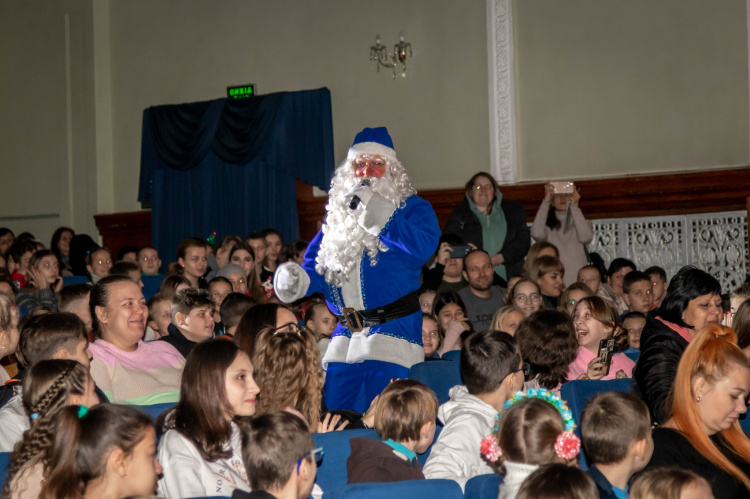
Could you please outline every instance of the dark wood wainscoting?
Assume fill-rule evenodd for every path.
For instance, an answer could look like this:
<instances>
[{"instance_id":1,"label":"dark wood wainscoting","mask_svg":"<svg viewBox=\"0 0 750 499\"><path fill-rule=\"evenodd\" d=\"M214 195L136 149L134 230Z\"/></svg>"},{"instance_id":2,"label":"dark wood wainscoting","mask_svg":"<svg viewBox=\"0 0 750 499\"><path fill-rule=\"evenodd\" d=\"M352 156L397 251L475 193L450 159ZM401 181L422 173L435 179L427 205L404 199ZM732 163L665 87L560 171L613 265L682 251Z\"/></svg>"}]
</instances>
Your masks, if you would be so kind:
<instances>
[{"instance_id":1,"label":"dark wood wainscoting","mask_svg":"<svg viewBox=\"0 0 750 499\"><path fill-rule=\"evenodd\" d=\"M742 210L750 211L750 167L723 170L575 181L581 192L580 206L587 218L594 219L703 213ZM141 246L151 243L151 211L145 210L136 212L99 215L94 217L104 243L114 254L125 245ZM323 219L326 197L314 197L312 185L297 181L297 205L301 238L310 241L319 229ZM431 203L442 228L452 211L464 196L463 188L419 191L419 195ZM520 202L527 211L531 223L543 196L543 183L500 186L505 198Z\"/></svg>"}]
</instances>

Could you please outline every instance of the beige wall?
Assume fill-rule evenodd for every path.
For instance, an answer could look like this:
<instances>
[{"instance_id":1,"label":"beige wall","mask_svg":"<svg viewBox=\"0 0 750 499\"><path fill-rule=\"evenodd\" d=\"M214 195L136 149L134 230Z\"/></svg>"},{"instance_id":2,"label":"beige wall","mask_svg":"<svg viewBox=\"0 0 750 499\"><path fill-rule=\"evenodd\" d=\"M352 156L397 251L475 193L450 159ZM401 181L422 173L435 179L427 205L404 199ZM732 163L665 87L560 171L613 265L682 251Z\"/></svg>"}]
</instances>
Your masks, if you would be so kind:
<instances>
[{"instance_id":1,"label":"beige wall","mask_svg":"<svg viewBox=\"0 0 750 499\"><path fill-rule=\"evenodd\" d=\"M514 5L514 24L516 48L516 98L518 114L519 179L530 180L601 177L643 173L709 169L748 164L749 149L748 108L748 46L746 0L710 2L703 0L633 0L625 2L618 0L515 0Z\"/></svg>"},{"instance_id":2,"label":"beige wall","mask_svg":"<svg viewBox=\"0 0 750 499\"><path fill-rule=\"evenodd\" d=\"M376 3L347 0L0 0L0 164L0 223L16 230L30 229L45 241L60 223L95 235L92 214L136 210L142 112L147 106L214 99L225 95L226 85L255 82L260 93L328 87L332 92L335 156L340 161L356 132L364 126L388 125L399 154L419 189L459 187L474 170L487 169L489 154L486 7L484 0L383 0ZM513 4L515 49L519 179L580 178L725 167L748 164L748 42L744 1L665 0L624 2L617 0L516 0ZM414 48L407 79L392 80L387 69L378 74L367 56L376 34L391 46L401 30Z\"/></svg>"}]
</instances>

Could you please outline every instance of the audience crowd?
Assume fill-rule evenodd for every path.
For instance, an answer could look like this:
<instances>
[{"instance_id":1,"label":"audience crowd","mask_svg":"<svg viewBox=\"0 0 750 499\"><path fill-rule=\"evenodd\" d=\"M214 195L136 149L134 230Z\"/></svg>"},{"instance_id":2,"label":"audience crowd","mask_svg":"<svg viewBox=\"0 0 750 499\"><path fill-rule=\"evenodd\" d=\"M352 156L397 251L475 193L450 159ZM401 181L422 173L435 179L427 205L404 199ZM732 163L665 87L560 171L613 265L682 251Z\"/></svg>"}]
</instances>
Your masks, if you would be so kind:
<instances>
[{"instance_id":1,"label":"audience crowd","mask_svg":"<svg viewBox=\"0 0 750 499\"><path fill-rule=\"evenodd\" d=\"M324 357L339 320L319 294L285 305L274 294L274 272L286 262L305 262L305 241L284 242L281 232L271 228L245 236L228 235L213 245L197 237L180 242L176 255L165 255L152 246L121 248L116 255L66 226L54 231L49 248L30 234L0 229L0 377L0 452L11 453L3 498L162 497L304 498L326 494L316 483L317 466L327 449L317 448L311 434L373 428L378 438L352 437L346 468L348 484L448 478L464 489L473 476L501 474L498 498L750 498L750 440L741 427L750 391L750 283L723 296L718 280L700 268L685 266L670 278L660 266L639 270L633 261L618 256L605 269L585 248L592 239L592 226L578 206L581 194L574 186L549 183L530 229L522 205L504 198L493 176L480 171L467 182L465 199L451 214L432 258L424 263L419 294L425 363L457 363L463 383L452 387L442 405L431 388L413 379L393 379L364 413L326 407ZM561 393L565 384L607 382L626 381L630 393L606 388L588 399L579 417L570 410ZM141 408L163 403L164 410L155 422ZM143 282L161 282L158 291L145 298ZM80 276L75 284L63 285L66 276ZM430 451L423 468L417 457Z\"/></svg>"}]
</instances>

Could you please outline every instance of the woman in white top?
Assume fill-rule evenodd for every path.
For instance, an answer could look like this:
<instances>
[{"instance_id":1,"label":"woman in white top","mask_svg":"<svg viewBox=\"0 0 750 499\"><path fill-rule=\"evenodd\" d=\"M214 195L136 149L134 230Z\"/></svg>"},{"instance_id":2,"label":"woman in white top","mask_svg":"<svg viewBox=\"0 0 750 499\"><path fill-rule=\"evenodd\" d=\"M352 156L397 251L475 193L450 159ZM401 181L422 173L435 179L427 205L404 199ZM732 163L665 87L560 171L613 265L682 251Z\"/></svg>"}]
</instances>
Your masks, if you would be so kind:
<instances>
[{"instance_id":1,"label":"woman in white top","mask_svg":"<svg viewBox=\"0 0 750 499\"><path fill-rule=\"evenodd\" d=\"M240 434L236 420L254 415L259 389L253 378L253 367L248 356L233 343L223 339L214 339L197 344L188 356L182 378L180 398L174 409L162 415L156 427L166 430L159 444L158 458L163 467L163 477L158 484L159 496L167 498L179 498L209 496L231 496L235 489L250 491L242 455Z\"/></svg>"}]
</instances>

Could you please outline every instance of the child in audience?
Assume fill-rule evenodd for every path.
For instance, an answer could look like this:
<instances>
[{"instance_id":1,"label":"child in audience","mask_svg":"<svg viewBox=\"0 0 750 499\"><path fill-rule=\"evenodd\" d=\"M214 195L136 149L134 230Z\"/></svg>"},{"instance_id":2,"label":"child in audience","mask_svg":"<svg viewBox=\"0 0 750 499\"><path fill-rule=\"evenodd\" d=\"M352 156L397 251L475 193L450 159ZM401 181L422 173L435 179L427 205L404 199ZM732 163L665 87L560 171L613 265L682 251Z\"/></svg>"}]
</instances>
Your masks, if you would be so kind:
<instances>
[{"instance_id":1,"label":"child in audience","mask_svg":"<svg viewBox=\"0 0 750 499\"><path fill-rule=\"evenodd\" d=\"M37 250L36 242L32 240L17 240L10 248L6 254L8 261L8 267L11 272L11 279L18 290L24 288L27 282L27 275L29 264L31 257Z\"/></svg>"},{"instance_id":2,"label":"child in audience","mask_svg":"<svg viewBox=\"0 0 750 499\"><path fill-rule=\"evenodd\" d=\"M23 405L31 424L30 428L24 432L22 440L15 444L10 460L9 471L3 491L3 497L26 498L37 498L44 480L44 467L50 456L54 439L55 419L60 410L69 405L81 405L87 407L93 407L99 403L94 384L86 367L74 360L53 359L40 361L27 372L23 382Z\"/></svg>"},{"instance_id":3,"label":"child in audience","mask_svg":"<svg viewBox=\"0 0 750 499\"><path fill-rule=\"evenodd\" d=\"M641 334L646 323L646 315L639 312L629 312L622 317L622 328L627 331L628 339L628 348L625 353L640 351L640 342Z\"/></svg>"},{"instance_id":4,"label":"child in audience","mask_svg":"<svg viewBox=\"0 0 750 499\"><path fill-rule=\"evenodd\" d=\"M293 312L285 306L275 303L265 303L256 305L249 309L241 318L234 335L234 342L245 352L252 357L254 350L257 337L260 331L267 327L277 327L288 326L292 324L297 324L297 319Z\"/></svg>"},{"instance_id":5,"label":"child in audience","mask_svg":"<svg viewBox=\"0 0 750 499\"><path fill-rule=\"evenodd\" d=\"M365 438L350 438L351 453L347 460L348 483L379 482L393 482L405 480L425 479L416 456L425 452L433 442L438 406L438 402L434 392L418 381L406 379L400 379L389 384L380 395L375 408L375 427L381 441Z\"/></svg>"},{"instance_id":6,"label":"child in audience","mask_svg":"<svg viewBox=\"0 0 750 499\"><path fill-rule=\"evenodd\" d=\"M95 284L101 279L109 275L109 271L112 267L113 263L109 250L105 248L94 248L86 255L86 268L91 282Z\"/></svg>"},{"instance_id":7,"label":"child in audience","mask_svg":"<svg viewBox=\"0 0 750 499\"><path fill-rule=\"evenodd\" d=\"M240 321L245 312L256 304L254 299L246 295L239 293L230 293L224 300L220 309L220 316L225 327L224 334L230 337L233 337Z\"/></svg>"},{"instance_id":8,"label":"child in audience","mask_svg":"<svg viewBox=\"0 0 750 499\"><path fill-rule=\"evenodd\" d=\"M586 402L581 418L581 435L589 465L588 473L596 484L600 499L617 499L628 496L628 483L634 474L644 469L650 459L654 449L648 408L642 400L629 393L611 391L595 395Z\"/></svg>"},{"instance_id":9,"label":"child in audience","mask_svg":"<svg viewBox=\"0 0 750 499\"><path fill-rule=\"evenodd\" d=\"M532 265L533 265L537 258L544 256L550 256L559 259L560 255L557 247L553 244L546 241L537 241L530 246L524 261L522 277L528 277ZM509 288L511 287L509 282Z\"/></svg>"},{"instance_id":10,"label":"child in audience","mask_svg":"<svg viewBox=\"0 0 750 499\"><path fill-rule=\"evenodd\" d=\"M191 288L179 292L171 299L170 310L172 321L168 328L169 334L159 339L172 345L183 357L187 357L197 343L214 337L213 303L206 290Z\"/></svg>"},{"instance_id":11,"label":"child in audience","mask_svg":"<svg viewBox=\"0 0 750 499\"><path fill-rule=\"evenodd\" d=\"M223 330L223 325L221 322L220 308L225 298L234 291L233 290L232 283L226 277L217 276L209 281L208 291L213 303L213 316L215 324L221 326Z\"/></svg>"},{"instance_id":12,"label":"child in audience","mask_svg":"<svg viewBox=\"0 0 750 499\"><path fill-rule=\"evenodd\" d=\"M523 359L530 365L524 389L545 388L559 394L560 386L568 380L568 367L575 358L578 347L574 329L569 317L563 312L556 310L540 310L529 317L521 323L516 333L516 337Z\"/></svg>"},{"instance_id":13,"label":"child in audience","mask_svg":"<svg viewBox=\"0 0 750 499\"><path fill-rule=\"evenodd\" d=\"M494 463L504 478L500 488L499 499L514 499L525 479L543 464L557 463L574 466L580 450L580 441L573 431L576 427L572 414L565 403L556 394L543 390L530 390L525 394L518 392L507 403L494 428L481 441L481 453L488 461Z\"/></svg>"},{"instance_id":14,"label":"child in audience","mask_svg":"<svg viewBox=\"0 0 750 499\"><path fill-rule=\"evenodd\" d=\"M518 327L525 318L523 311L514 305L506 305L498 310L493 316L491 323L490 329L506 332L514 337Z\"/></svg>"},{"instance_id":15,"label":"child in audience","mask_svg":"<svg viewBox=\"0 0 750 499\"><path fill-rule=\"evenodd\" d=\"M248 291L246 274L238 264L229 263L220 269L217 274L218 277L222 277L231 282L233 292L238 293L247 294Z\"/></svg>"},{"instance_id":16,"label":"child in audience","mask_svg":"<svg viewBox=\"0 0 750 499\"><path fill-rule=\"evenodd\" d=\"M283 253L284 257L284 261L294 262L300 265L304 262L304 256L306 251L309 244L307 241L301 240L295 240L290 243L284 247Z\"/></svg>"},{"instance_id":17,"label":"child in audience","mask_svg":"<svg viewBox=\"0 0 750 499\"><path fill-rule=\"evenodd\" d=\"M653 308L653 285L651 279L648 274L638 271L632 271L625 275L623 279L623 299L628 307L628 312L639 312L645 315Z\"/></svg>"},{"instance_id":18,"label":"child in audience","mask_svg":"<svg viewBox=\"0 0 750 499\"><path fill-rule=\"evenodd\" d=\"M425 360L436 358L440 358L437 352L441 345L442 341L436 318L430 314L422 313L422 335L423 347L425 354Z\"/></svg>"},{"instance_id":19,"label":"child in audience","mask_svg":"<svg viewBox=\"0 0 750 499\"><path fill-rule=\"evenodd\" d=\"M196 238L191 238L181 242L177 251L177 262L170 265L170 274L175 273L179 274L187 279L191 287L198 289L207 289L207 282L203 277L207 267L207 259L208 257L206 243Z\"/></svg>"},{"instance_id":20,"label":"child in audience","mask_svg":"<svg viewBox=\"0 0 750 499\"><path fill-rule=\"evenodd\" d=\"M669 284L665 270L658 266L653 266L646 269L644 273L650 277L652 284L653 305L654 309L660 307L662 303Z\"/></svg>"},{"instance_id":21,"label":"child in audience","mask_svg":"<svg viewBox=\"0 0 750 499\"><path fill-rule=\"evenodd\" d=\"M109 271L109 275L122 275L128 277L142 288L144 287L143 281L142 281L140 268L135 262L127 261L117 261Z\"/></svg>"},{"instance_id":22,"label":"child in audience","mask_svg":"<svg viewBox=\"0 0 750 499\"><path fill-rule=\"evenodd\" d=\"M263 262L264 269L272 274L275 270L279 262L279 255L283 246L283 237L280 232L272 228L265 228L262 232L267 244L266 256Z\"/></svg>"},{"instance_id":23,"label":"child in audience","mask_svg":"<svg viewBox=\"0 0 750 499\"><path fill-rule=\"evenodd\" d=\"M574 282L563 291L558 308L559 310L567 313L571 317L572 317L575 306L581 299L587 296L593 296L594 294L590 288L581 282Z\"/></svg>"},{"instance_id":24,"label":"child in audience","mask_svg":"<svg viewBox=\"0 0 750 499\"><path fill-rule=\"evenodd\" d=\"M20 335L18 325L20 317L18 309L14 304L11 298L4 294L0 294L0 359L15 353L19 343ZM4 368L0 367L0 386L10 379L9 373Z\"/></svg>"},{"instance_id":25,"label":"child in audience","mask_svg":"<svg viewBox=\"0 0 750 499\"><path fill-rule=\"evenodd\" d=\"M603 298L608 299L615 305L618 315L622 315L627 309L627 305L623 298L624 291L623 288L623 279L628 273L637 269L635 264L631 261L627 259L618 257L613 260L607 270L607 282L602 287Z\"/></svg>"},{"instance_id":26,"label":"child in audience","mask_svg":"<svg viewBox=\"0 0 750 499\"><path fill-rule=\"evenodd\" d=\"M733 290L730 294L730 312L732 315L736 313L740 305L750 298L750 283L745 283Z\"/></svg>"},{"instance_id":27,"label":"child in audience","mask_svg":"<svg viewBox=\"0 0 750 499\"><path fill-rule=\"evenodd\" d=\"M83 406L67 406L60 412L54 432L55 440L40 498L44 499L96 497L105 498L123 498L153 494L156 487L156 480L162 469L155 457L156 439L152 420L134 408L115 404L102 404L88 410Z\"/></svg>"},{"instance_id":28,"label":"child in audience","mask_svg":"<svg viewBox=\"0 0 750 499\"><path fill-rule=\"evenodd\" d=\"M264 271L263 264L267 251L267 243L264 235L260 232L256 232L246 235L245 242L254 250L256 273L260 280L262 286L265 286L272 274Z\"/></svg>"},{"instance_id":29,"label":"child in audience","mask_svg":"<svg viewBox=\"0 0 750 499\"><path fill-rule=\"evenodd\" d=\"M599 352L600 340L609 339L618 334L620 330L617 312L611 304L596 296L583 298L576 306L573 319L579 345L576 358L570 365L567 378L571 380L578 379L600 379L631 378L635 363L623 353L611 353L611 364L607 375L605 364L600 361Z\"/></svg>"},{"instance_id":30,"label":"child in audience","mask_svg":"<svg viewBox=\"0 0 750 499\"><path fill-rule=\"evenodd\" d=\"M253 377L253 366L248 356L233 343L222 339L216 339L199 343L189 354L181 381L180 399L174 409L161 415L156 426L166 431L159 442L158 457L164 468L163 476L159 481L159 495L166 498L184 498L216 495L230 496L235 489L250 490L242 454L240 431L237 423L256 413L256 399L260 391Z\"/></svg>"},{"instance_id":31,"label":"child in audience","mask_svg":"<svg viewBox=\"0 0 750 499\"><path fill-rule=\"evenodd\" d=\"M561 260L548 256L544 256L536 259L530 269L529 277L537 282L540 288L542 295L545 307L553 309L557 307L560 296L564 288L564 276L565 270Z\"/></svg>"},{"instance_id":32,"label":"child in audience","mask_svg":"<svg viewBox=\"0 0 750 499\"><path fill-rule=\"evenodd\" d=\"M242 245L242 241L237 235L227 235L220 240L214 247L214 254L208 256L208 266L210 270L206 277L209 280L216 276L219 269L229 262L231 251L236 247Z\"/></svg>"},{"instance_id":33,"label":"child in audience","mask_svg":"<svg viewBox=\"0 0 750 499\"><path fill-rule=\"evenodd\" d=\"M171 299L161 293L157 293L147 302L148 312L148 325L147 330L144 336L144 341L150 341L157 340L169 334L168 328L171 323L171 307L170 305Z\"/></svg>"},{"instance_id":34,"label":"child in audience","mask_svg":"<svg viewBox=\"0 0 750 499\"><path fill-rule=\"evenodd\" d=\"M469 336L461 351L460 370L465 386L455 386L450 391L450 400L439 407L438 417L445 425L434 445L423 471L426 478L445 478L455 480L463 489L467 481L474 476L493 472L491 467L481 458L480 447L482 438L491 432L504 405L523 384L523 362L515 339L507 333L492 330L475 333Z\"/></svg>"},{"instance_id":35,"label":"child in audience","mask_svg":"<svg viewBox=\"0 0 750 499\"><path fill-rule=\"evenodd\" d=\"M541 466L527 477L516 495L516 499L588 499L597 498L597 488L592 479L584 472L576 467L558 463L553 463Z\"/></svg>"},{"instance_id":36,"label":"child in audience","mask_svg":"<svg viewBox=\"0 0 750 499\"><path fill-rule=\"evenodd\" d=\"M520 309L524 314L526 318L535 312L544 308L541 289L535 280L524 278L517 281L515 285L508 291L507 303L514 305Z\"/></svg>"},{"instance_id":37,"label":"child in audience","mask_svg":"<svg viewBox=\"0 0 750 499\"><path fill-rule=\"evenodd\" d=\"M2 227L0 230L0 253L5 254L9 249L15 241L15 235L12 230L6 227Z\"/></svg>"},{"instance_id":38,"label":"child in audience","mask_svg":"<svg viewBox=\"0 0 750 499\"><path fill-rule=\"evenodd\" d=\"M594 265L588 265L581 268L578 272L577 277L577 281L586 285L595 295L599 295L602 287L602 277L600 272Z\"/></svg>"},{"instance_id":39,"label":"child in audience","mask_svg":"<svg viewBox=\"0 0 750 499\"><path fill-rule=\"evenodd\" d=\"M459 294L448 290L448 292L439 293L436 297L433 304L433 311L432 315L438 319L438 326L442 342L438 353L441 357L445 352L453 350L461 350L463 333L473 330L464 304Z\"/></svg>"},{"instance_id":40,"label":"child in audience","mask_svg":"<svg viewBox=\"0 0 750 499\"><path fill-rule=\"evenodd\" d=\"M190 288L190 282L185 277L180 274L170 274L164 278L160 287L158 293L170 299L179 291Z\"/></svg>"},{"instance_id":41,"label":"child in audience","mask_svg":"<svg viewBox=\"0 0 750 499\"><path fill-rule=\"evenodd\" d=\"M57 258L51 250L42 250L34 253L30 259L27 271L27 283L25 287L20 289L16 298L16 303L19 308L30 310L38 306L45 306L57 311L57 293L62 289L63 283L59 271Z\"/></svg>"},{"instance_id":42,"label":"child in audience","mask_svg":"<svg viewBox=\"0 0 750 499\"><path fill-rule=\"evenodd\" d=\"M309 430L300 418L285 412L274 412L252 418L242 429L242 454L250 486L253 491L249 493L239 489L233 491L232 499L305 499L311 496L317 471L317 465L323 456L323 448L316 448Z\"/></svg>"},{"instance_id":43,"label":"child in audience","mask_svg":"<svg viewBox=\"0 0 750 499\"><path fill-rule=\"evenodd\" d=\"M144 246L137 251L137 260L140 270L143 275L154 276L158 276L162 264L157 250L151 246Z\"/></svg>"},{"instance_id":44,"label":"child in audience","mask_svg":"<svg viewBox=\"0 0 750 499\"><path fill-rule=\"evenodd\" d=\"M0 272L0 293L5 295L12 299L15 303L15 297L18 291L15 287L9 276L5 272Z\"/></svg>"},{"instance_id":45,"label":"child in audience","mask_svg":"<svg viewBox=\"0 0 750 499\"><path fill-rule=\"evenodd\" d=\"M88 333L92 330L92 319L89 304L89 299L92 286L88 283L78 283L63 287L59 294L58 301L58 310L61 312L69 312L79 317L83 322Z\"/></svg>"},{"instance_id":46,"label":"child in audience","mask_svg":"<svg viewBox=\"0 0 750 499\"><path fill-rule=\"evenodd\" d=\"M324 301L314 301L307 309L305 316L305 323L307 327L315 335L321 358L325 355L332 334L338 322L334 315L330 311Z\"/></svg>"},{"instance_id":47,"label":"child in audience","mask_svg":"<svg viewBox=\"0 0 750 499\"><path fill-rule=\"evenodd\" d=\"M260 279L255 264L255 254L253 248L244 243L232 249L230 253L230 262L241 267L245 275L246 281L246 291L257 300L261 301L265 299L266 295L264 288L260 285Z\"/></svg>"},{"instance_id":48,"label":"child in audience","mask_svg":"<svg viewBox=\"0 0 750 499\"><path fill-rule=\"evenodd\" d=\"M640 472L634 480L630 489L629 499L715 499L709 481L692 471L675 467L658 467Z\"/></svg>"},{"instance_id":49,"label":"child in audience","mask_svg":"<svg viewBox=\"0 0 750 499\"><path fill-rule=\"evenodd\" d=\"M68 227L60 227L53 233L50 244L50 248L58 259L61 270L66 270L70 271L70 243L75 233L73 229ZM67 274L72 276L72 272Z\"/></svg>"},{"instance_id":50,"label":"child in audience","mask_svg":"<svg viewBox=\"0 0 750 499\"><path fill-rule=\"evenodd\" d=\"M435 290L429 289L420 289L418 297L419 302L422 312L427 314L431 314L433 307L434 301L437 294Z\"/></svg>"},{"instance_id":51,"label":"child in audience","mask_svg":"<svg viewBox=\"0 0 750 499\"><path fill-rule=\"evenodd\" d=\"M126 245L119 250L117 254L117 258L116 262L129 262L137 264L137 248L130 245Z\"/></svg>"}]
</instances>

